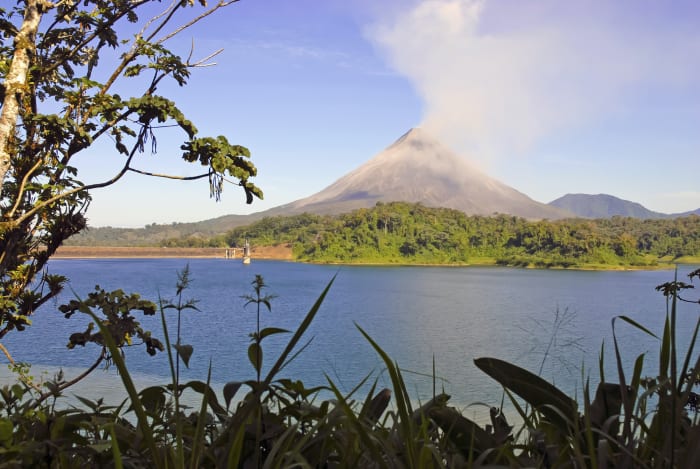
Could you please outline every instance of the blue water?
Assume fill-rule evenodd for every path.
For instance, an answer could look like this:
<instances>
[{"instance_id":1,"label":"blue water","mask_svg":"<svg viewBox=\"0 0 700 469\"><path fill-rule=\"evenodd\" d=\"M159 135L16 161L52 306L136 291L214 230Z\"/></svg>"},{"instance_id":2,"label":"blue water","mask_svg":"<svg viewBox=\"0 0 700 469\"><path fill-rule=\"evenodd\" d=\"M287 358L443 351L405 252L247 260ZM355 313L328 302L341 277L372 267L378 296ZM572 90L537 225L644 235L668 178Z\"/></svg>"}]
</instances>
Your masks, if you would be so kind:
<instances>
[{"instance_id":1,"label":"blue water","mask_svg":"<svg viewBox=\"0 0 700 469\"><path fill-rule=\"evenodd\" d=\"M496 405L501 397L500 387L472 365L475 357L490 356L510 361L540 374L566 391L579 393L583 375L598 381L598 355L604 342L608 374L614 373L611 319L625 314L660 335L666 306L664 298L653 287L673 279L673 271L645 271L615 272L527 270L495 267L411 267L329 266L255 260L249 267L226 259L103 259L99 260L52 260L50 271L70 277L70 285L55 304L47 305L33 316L34 324L24 332L12 332L3 342L17 360L50 367L82 368L92 363L100 351L96 345L66 349L69 334L84 330L88 319L79 313L67 320L57 310L57 305L77 296L85 297L97 284L109 290L120 288L157 302L158 297L174 299L176 272L189 263L193 283L184 298L197 299L199 311L183 312L182 342L195 347L189 368L182 371L185 379L205 379L211 361L213 382L252 379L255 375L246 355L256 318L255 309L241 297L253 294L251 283L256 273L262 275L268 287L266 293L274 295L271 311L262 310L262 327L274 326L294 330L332 277L337 278L308 333L309 345L280 375L303 380L308 386L325 384L328 377L347 392L369 374L381 386L391 386L380 358L356 328L361 327L401 366L414 398L424 400L432 395L433 358L436 364L437 386L452 395L454 403L463 404L480 401ZM650 374L654 369L658 340L620 322L616 332L628 364L640 353L646 353ZM125 352L129 369L158 384L166 383L169 372L166 354L148 357L143 346L136 345ZM700 310L697 305L682 305L678 328L686 341ZM290 335L269 336L263 343L265 365L269 366ZM160 316L144 317L136 312L137 319L157 337L162 338ZM556 312L569 318L554 335L552 330ZM170 309L168 319L171 335L175 334L175 316ZM678 275L683 278L691 267L681 267Z\"/></svg>"}]
</instances>

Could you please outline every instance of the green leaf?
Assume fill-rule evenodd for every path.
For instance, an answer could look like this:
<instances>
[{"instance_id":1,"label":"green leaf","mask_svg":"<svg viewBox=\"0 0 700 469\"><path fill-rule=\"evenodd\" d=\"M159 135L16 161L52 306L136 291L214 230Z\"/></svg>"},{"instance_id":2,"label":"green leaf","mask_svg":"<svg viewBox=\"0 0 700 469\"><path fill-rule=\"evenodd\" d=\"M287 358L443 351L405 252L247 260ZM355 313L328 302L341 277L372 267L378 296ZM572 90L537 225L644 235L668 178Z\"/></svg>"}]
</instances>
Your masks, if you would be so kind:
<instances>
[{"instance_id":1,"label":"green leaf","mask_svg":"<svg viewBox=\"0 0 700 469\"><path fill-rule=\"evenodd\" d=\"M219 403L215 393L209 384L198 380L194 380L180 386L181 391L182 390L189 388L198 393L206 397L207 404L216 414L218 416L222 417L226 413Z\"/></svg>"},{"instance_id":2,"label":"green leaf","mask_svg":"<svg viewBox=\"0 0 700 469\"><path fill-rule=\"evenodd\" d=\"M136 415L137 419L137 426L140 432L144 442L150 452L154 455L158 454L156 447L154 436L154 432L148 421L148 416L133 381L118 347L105 325L103 325L97 316L87 307L87 311L90 316L98 325L105 341L105 345L109 351L113 361L119 372L119 375L129 396L131 407ZM164 466L161 459L153 457L153 464L156 468L160 468Z\"/></svg>"},{"instance_id":3,"label":"green leaf","mask_svg":"<svg viewBox=\"0 0 700 469\"><path fill-rule=\"evenodd\" d=\"M0 421L0 441L4 442L11 441L13 434L13 423L9 420L4 419Z\"/></svg>"},{"instance_id":4,"label":"green leaf","mask_svg":"<svg viewBox=\"0 0 700 469\"><path fill-rule=\"evenodd\" d=\"M543 414L551 421L558 424L561 431L567 432L570 419L577 415L577 403L557 388L540 377L526 370L505 361L493 358L479 358L474 360L476 366L500 383L506 388L511 390Z\"/></svg>"},{"instance_id":5,"label":"green leaf","mask_svg":"<svg viewBox=\"0 0 700 469\"><path fill-rule=\"evenodd\" d=\"M112 447L112 453L114 460L114 467L117 469L122 469L123 467L120 448L119 447L118 440L115 429L115 425L110 425L110 432Z\"/></svg>"},{"instance_id":6,"label":"green leaf","mask_svg":"<svg viewBox=\"0 0 700 469\"><path fill-rule=\"evenodd\" d=\"M659 367L660 378L664 379L668 378L669 374L669 366L671 359L671 331L670 320L668 316L667 316L665 321L663 335L662 343L660 351L659 358L660 362Z\"/></svg>"},{"instance_id":7,"label":"green leaf","mask_svg":"<svg viewBox=\"0 0 700 469\"><path fill-rule=\"evenodd\" d=\"M618 316L617 317L617 318L627 323L653 337L659 339L659 337L648 329L636 321L626 316L622 315Z\"/></svg>"},{"instance_id":8,"label":"green leaf","mask_svg":"<svg viewBox=\"0 0 700 469\"><path fill-rule=\"evenodd\" d=\"M252 343L248 349L248 353L249 359L255 370L259 372L261 369L263 354L262 349L258 343Z\"/></svg>"},{"instance_id":9,"label":"green leaf","mask_svg":"<svg viewBox=\"0 0 700 469\"><path fill-rule=\"evenodd\" d=\"M470 458L497 446L495 438L474 422L463 416L455 409L451 407L438 407L430 410L430 416L445 433L455 446L466 456Z\"/></svg>"},{"instance_id":10,"label":"green leaf","mask_svg":"<svg viewBox=\"0 0 700 469\"><path fill-rule=\"evenodd\" d=\"M160 386L153 386L144 389L138 393L144 409L152 415L157 415L164 407L166 402L165 389Z\"/></svg>"},{"instance_id":11,"label":"green leaf","mask_svg":"<svg viewBox=\"0 0 700 469\"><path fill-rule=\"evenodd\" d=\"M185 365L185 366L189 368L189 360L193 353L193 346L186 344L174 344L173 347L175 349Z\"/></svg>"},{"instance_id":12,"label":"green leaf","mask_svg":"<svg viewBox=\"0 0 700 469\"><path fill-rule=\"evenodd\" d=\"M100 443L90 444L86 446L98 453L106 452L107 451L112 448L112 443L110 442L102 442L104 443Z\"/></svg>"},{"instance_id":13,"label":"green leaf","mask_svg":"<svg viewBox=\"0 0 700 469\"><path fill-rule=\"evenodd\" d=\"M387 388L384 388L375 395L365 406L362 410L361 415L368 422L372 424L377 422L388 406L391 400L391 390Z\"/></svg>"},{"instance_id":14,"label":"green leaf","mask_svg":"<svg viewBox=\"0 0 700 469\"><path fill-rule=\"evenodd\" d=\"M265 337L276 334L285 333L289 333L290 331L285 329L273 327L269 327L261 330L259 334L259 340L262 341Z\"/></svg>"},{"instance_id":15,"label":"green leaf","mask_svg":"<svg viewBox=\"0 0 700 469\"><path fill-rule=\"evenodd\" d=\"M615 416L619 416L621 412L622 400L620 385L615 383L609 383L601 382L598 386L594 400L590 407L590 416L591 422L595 427L600 429L604 427L609 418ZM617 428L607 429L607 433L613 436L617 435Z\"/></svg>"},{"instance_id":16,"label":"green leaf","mask_svg":"<svg viewBox=\"0 0 700 469\"><path fill-rule=\"evenodd\" d=\"M231 401L241 386L241 382L229 382L224 385L223 390L223 394L226 404L228 410Z\"/></svg>"}]
</instances>

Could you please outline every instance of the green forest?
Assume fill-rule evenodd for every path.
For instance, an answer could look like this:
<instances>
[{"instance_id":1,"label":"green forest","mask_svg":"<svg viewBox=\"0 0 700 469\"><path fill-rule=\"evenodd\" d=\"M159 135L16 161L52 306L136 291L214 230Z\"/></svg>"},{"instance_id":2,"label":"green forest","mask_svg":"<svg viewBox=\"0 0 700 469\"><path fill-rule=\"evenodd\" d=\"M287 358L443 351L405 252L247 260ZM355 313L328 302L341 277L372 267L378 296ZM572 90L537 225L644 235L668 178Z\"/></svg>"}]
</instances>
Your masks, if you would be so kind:
<instances>
[{"instance_id":1,"label":"green forest","mask_svg":"<svg viewBox=\"0 0 700 469\"><path fill-rule=\"evenodd\" d=\"M469 216L457 210L426 207L422 204L398 203L379 203L371 209L361 209L338 216L306 214L265 218L251 225L236 228L224 235L208 238L198 237L174 238L163 241L162 246L242 246L246 237L255 246L291 244L296 261L344 263L433 264L492 264L540 267L653 266L677 262L696 262L700 253L700 217L693 216L681 218L644 220L632 218L546 220L532 221L508 215L486 216Z\"/></svg>"}]
</instances>

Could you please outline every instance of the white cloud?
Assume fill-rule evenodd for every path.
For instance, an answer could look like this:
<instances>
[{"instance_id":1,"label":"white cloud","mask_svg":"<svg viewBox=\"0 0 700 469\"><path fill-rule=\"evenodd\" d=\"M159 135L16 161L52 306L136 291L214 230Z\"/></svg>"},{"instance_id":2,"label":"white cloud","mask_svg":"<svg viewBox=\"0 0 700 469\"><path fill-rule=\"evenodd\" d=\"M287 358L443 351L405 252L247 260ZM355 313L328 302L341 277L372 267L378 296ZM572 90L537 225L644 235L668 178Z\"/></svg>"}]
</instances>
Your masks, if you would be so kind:
<instances>
[{"instance_id":1,"label":"white cloud","mask_svg":"<svg viewBox=\"0 0 700 469\"><path fill-rule=\"evenodd\" d=\"M625 106L651 87L681 86L698 77L700 50L697 33L650 17L659 11L649 11L650 3L590 1L578 3L549 0L530 2L471 0L423 0L409 8L379 19L368 31L368 36L387 57L392 67L409 79L425 102L424 125L454 146L483 157L522 154L542 139L577 125L587 123Z\"/></svg>"}]
</instances>

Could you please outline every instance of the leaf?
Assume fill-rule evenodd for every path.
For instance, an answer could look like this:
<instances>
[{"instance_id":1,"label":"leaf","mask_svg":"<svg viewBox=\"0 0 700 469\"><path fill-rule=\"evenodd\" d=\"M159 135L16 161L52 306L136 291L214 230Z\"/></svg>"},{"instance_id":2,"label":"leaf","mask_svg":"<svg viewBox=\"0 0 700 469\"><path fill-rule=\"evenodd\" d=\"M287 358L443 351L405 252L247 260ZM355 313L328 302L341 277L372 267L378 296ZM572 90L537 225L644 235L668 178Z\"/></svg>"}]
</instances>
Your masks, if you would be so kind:
<instances>
[{"instance_id":1,"label":"leaf","mask_svg":"<svg viewBox=\"0 0 700 469\"><path fill-rule=\"evenodd\" d=\"M11 441L13 434L13 424L10 420L4 419L0 421L0 441L7 442Z\"/></svg>"},{"instance_id":2,"label":"leaf","mask_svg":"<svg viewBox=\"0 0 700 469\"><path fill-rule=\"evenodd\" d=\"M648 329L639 323L628 317L629 316L620 315L615 318L615 319L619 319L629 324L647 334L655 338L659 339L659 337Z\"/></svg>"},{"instance_id":3,"label":"leaf","mask_svg":"<svg viewBox=\"0 0 700 469\"><path fill-rule=\"evenodd\" d=\"M365 418L367 422L373 424L377 422L388 406L391 400L391 390L387 388L384 388L375 395L374 397L362 411L360 416Z\"/></svg>"},{"instance_id":4,"label":"leaf","mask_svg":"<svg viewBox=\"0 0 700 469\"><path fill-rule=\"evenodd\" d=\"M193 346L186 344L174 344L173 347L175 349L185 365L185 366L189 368L189 361L191 356L193 352Z\"/></svg>"},{"instance_id":5,"label":"leaf","mask_svg":"<svg viewBox=\"0 0 700 469\"><path fill-rule=\"evenodd\" d=\"M598 386L594 400L590 407L590 416L591 422L596 428L601 429L611 416L619 416L621 412L622 400L620 385L615 383L609 383L601 382ZM617 428L606 429L607 433L613 436L617 435Z\"/></svg>"},{"instance_id":6,"label":"leaf","mask_svg":"<svg viewBox=\"0 0 700 469\"><path fill-rule=\"evenodd\" d=\"M194 380L180 386L181 391L182 390L189 388L198 393L206 397L207 405L215 412L217 416L222 417L226 413L219 403L215 393L209 384L198 380Z\"/></svg>"},{"instance_id":7,"label":"leaf","mask_svg":"<svg viewBox=\"0 0 700 469\"><path fill-rule=\"evenodd\" d=\"M160 386L153 386L144 389L138 393L141 400L141 403L146 411L153 415L158 414L164 407L166 402L165 389Z\"/></svg>"},{"instance_id":8,"label":"leaf","mask_svg":"<svg viewBox=\"0 0 700 469\"><path fill-rule=\"evenodd\" d=\"M455 446L467 457L474 456L470 453L482 454L481 453L497 446L495 438L474 422L463 416L455 409L451 407L435 407L430 410L430 416L445 433Z\"/></svg>"},{"instance_id":9,"label":"leaf","mask_svg":"<svg viewBox=\"0 0 700 469\"><path fill-rule=\"evenodd\" d=\"M540 377L526 370L505 361L493 358L479 358L474 360L476 366L500 383L506 388L511 390L542 413L551 421L558 424L561 431L567 432L569 419L577 414L577 403L557 388Z\"/></svg>"},{"instance_id":10,"label":"leaf","mask_svg":"<svg viewBox=\"0 0 700 469\"><path fill-rule=\"evenodd\" d=\"M74 397L93 411L95 411L99 408L100 404L99 403L83 397L75 395Z\"/></svg>"},{"instance_id":11,"label":"leaf","mask_svg":"<svg viewBox=\"0 0 700 469\"><path fill-rule=\"evenodd\" d=\"M114 467L117 469L122 469L123 467L122 459L114 424L110 428L111 443L112 449L112 453L114 460Z\"/></svg>"},{"instance_id":12,"label":"leaf","mask_svg":"<svg viewBox=\"0 0 700 469\"><path fill-rule=\"evenodd\" d=\"M223 394L226 404L226 408L228 409L231 401L241 386L241 383L233 381L225 384L223 388Z\"/></svg>"},{"instance_id":13,"label":"leaf","mask_svg":"<svg viewBox=\"0 0 700 469\"><path fill-rule=\"evenodd\" d=\"M99 443L91 444L87 445L87 447L98 453L106 452L108 450L112 448L112 443L110 442L105 442L103 443Z\"/></svg>"},{"instance_id":14,"label":"leaf","mask_svg":"<svg viewBox=\"0 0 700 469\"><path fill-rule=\"evenodd\" d=\"M289 333L290 331L285 329L273 327L269 327L261 330L259 334L259 340L262 341L265 337L276 334L285 333Z\"/></svg>"},{"instance_id":15,"label":"leaf","mask_svg":"<svg viewBox=\"0 0 700 469\"><path fill-rule=\"evenodd\" d=\"M259 372L261 368L263 354L262 349L259 344L253 342L248 349L248 353L249 359L255 370Z\"/></svg>"},{"instance_id":16,"label":"leaf","mask_svg":"<svg viewBox=\"0 0 700 469\"><path fill-rule=\"evenodd\" d=\"M267 388L281 369L296 346L313 321L321 306L337 275L335 274L319 296L294 333L285 348L271 367L261 385L262 389ZM240 457L244 434L244 423L253 411L253 406L245 406L236 413L233 418L229 419L224 429L218 438L213 442L213 446L224 445L230 449L226 457L228 457L228 462L235 461Z\"/></svg>"},{"instance_id":17,"label":"leaf","mask_svg":"<svg viewBox=\"0 0 700 469\"><path fill-rule=\"evenodd\" d=\"M109 351L115 365L119 371L119 375L129 396L131 407L136 415L137 419L137 426L140 432L146 447L154 455L158 454L156 447L154 436L154 432L148 421L148 416L129 372L117 346L106 327L100 322L98 317L87 307L88 315L96 322L101 332L105 338L105 345ZM155 467L159 468L163 466L161 460L154 457L153 463Z\"/></svg>"},{"instance_id":18,"label":"leaf","mask_svg":"<svg viewBox=\"0 0 700 469\"><path fill-rule=\"evenodd\" d=\"M660 378L664 379L668 377L669 370L669 366L671 359L671 331L670 320L667 314L664 325L663 337L659 357L660 362L659 367Z\"/></svg>"}]
</instances>

